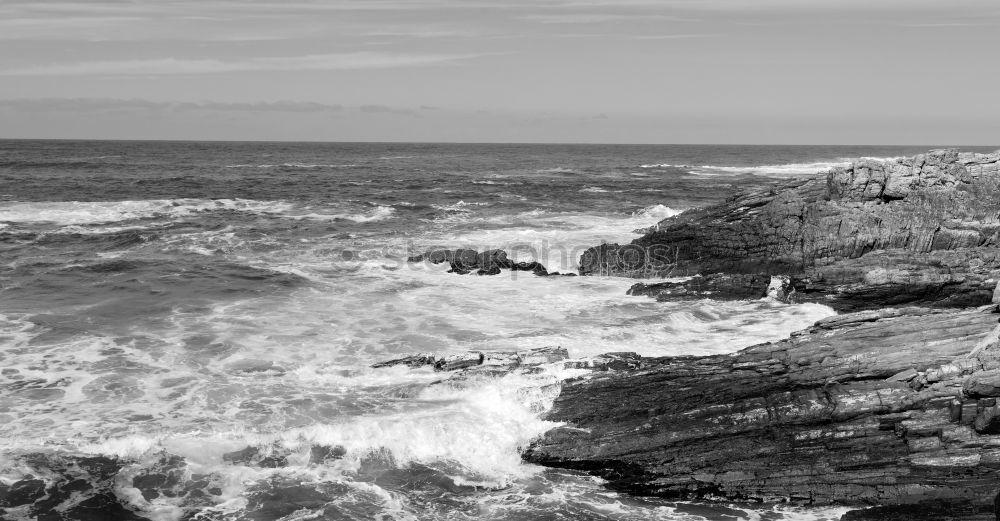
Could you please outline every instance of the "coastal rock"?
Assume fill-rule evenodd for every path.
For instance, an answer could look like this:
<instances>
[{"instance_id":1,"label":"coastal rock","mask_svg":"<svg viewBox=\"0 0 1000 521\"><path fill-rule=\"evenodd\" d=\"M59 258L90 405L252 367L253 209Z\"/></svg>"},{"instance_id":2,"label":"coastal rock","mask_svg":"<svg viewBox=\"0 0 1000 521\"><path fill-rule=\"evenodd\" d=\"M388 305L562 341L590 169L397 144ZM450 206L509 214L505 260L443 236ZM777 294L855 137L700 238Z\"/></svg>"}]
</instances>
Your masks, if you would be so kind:
<instances>
[{"instance_id":1,"label":"coastal rock","mask_svg":"<svg viewBox=\"0 0 1000 521\"><path fill-rule=\"evenodd\" d=\"M960 502L979 512L990 508L1000 486L1000 441L997 400L993 397L996 370L1000 370L1000 328L996 306L964 310L905 308L863 312L829 318L780 342L757 345L730 355L648 358L625 370L593 373L588 377L567 381L544 419L565 423L534 442L523 456L527 461L548 466L583 470L606 479L610 488L632 494L691 499L785 502L812 505L914 505L923 503Z\"/></svg>"},{"instance_id":2,"label":"coastal rock","mask_svg":"<svg viewBox=\"0 0 1000 521\"><path fill-rule=\"evenodd\" d=\"M636 283L628 290L627 295L647 295L662 301L710 298L721 300L759 299L767 296L771 280L770 276L754 274L734 274L715 273L706 275L697 275L682 281L656 283L652 284Z\"/></svg>"},{"instance_id":3,"label":"coastal rock","mask_svg":"<svg viewBox=\"0 0 1000 521\"><path fill-rule=\"evenodd\" d=\"M525 262L514 262L508 258L507 252L497 249L481 252L469 249L458 249L454 250L435 250L407 258L408 262L429 262L433 264L448 262L450 266L449 272L462 275L472 273L479 275L498 275L504 270L530 272L537 276L559 276L558 272L549 273L545 266L535 261ZM575 273L564 275L575 276Z\"/></svg>"},{"instance_id":4,"label":"coastal rock","mask_svg":"<svg viewBox=\"0 0 1000 521\"><path fill-rule=\"evenodd\" d=\"M994 299L1000 268L1000 153L978 154L941 150L908 158L886 161L861 160L818 177L796 180L734 197L721 204L687 211L663 220L629 245L605 244L588 249L580 258L580 274L614 275L641 278L703 275L702 280L669 287L652 296L659 298L688 297L706 283L717 298L739 298L747 292L757 294L760 280L768 280L771 275L787 276L797 301L818 301L844 311L912 304L953 307L988 304Z\"/></svg>"},{"instance_id":5,"label":"coastal rock","mask_svg":"<svg viewBox=\"0 0 1000 521\"><path fill-rule=\"evenodd\" d=\"M545 347L522 351L473 351L441 357L428 354L418 354L374 364L370 367L380 368L403 365L413 368L430 365L437 371L453 372L474 369L481 369L485 371L501 373L520 368L531 368L568 359L568 353L565 348L558 346Z\"/></svg>"}]
</instances>

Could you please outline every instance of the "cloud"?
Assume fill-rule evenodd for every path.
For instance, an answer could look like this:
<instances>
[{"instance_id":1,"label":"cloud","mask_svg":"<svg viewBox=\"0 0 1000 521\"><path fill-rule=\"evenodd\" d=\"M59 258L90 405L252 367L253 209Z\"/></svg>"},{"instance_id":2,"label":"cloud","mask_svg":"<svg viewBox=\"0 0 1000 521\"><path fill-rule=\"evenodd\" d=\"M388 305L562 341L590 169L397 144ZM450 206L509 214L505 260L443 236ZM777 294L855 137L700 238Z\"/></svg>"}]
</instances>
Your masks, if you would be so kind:
<instances>
[{"instance_id":1,"label":"cloud","mask_svg":"<svg viewBox=\"0 0 1000 521\"><path fill-rule=\"evenodd\" d=\"M531 15L522 17L523 20L545 24L594 24L612 22L664 21L666 20L679 21L688 21L688 20L671 16L651 14L622 14L600 13L563 13L561 14L553 14Z\"/></svg>"},{"instance_id":2,"label":"cloud","mask_svg":"<svg viewBox=\"0 0 1000 521\"><path fill-rule=\"evenodd\" d=\"M707 34L670 34L648 35L638 35L629 37L636 40L663 40L680 39L703 38L714 37L718 35L705 33Z\"/></svg>"},{"instance_id":3,"label":"cloud","mask_svg":"<svg viewBox=\"0 0 1000 521\"><path fill-rule=\"evenodd\" d=\"M98 112L143 110L144 111L172 111L181 112L208 111L243 112L273 112L296 113L341 112L344 108L341 104L326 104L314 102L287 101L245 103L209 102L168 102L137 99L87 98L42 98L40 99L0 99L0 108L34 112Z\"/></svg>"},{"instance_id":4,"label":"cloud","mask_svg":"<svg viewBox=\"0 0 1000 521\"><path fill-rule=\"evenodd\" d=\"M369 52L325 54L285 57L254 57L232 60L167 58L134 60L94 61L34 66L0 71L0 76L83 76L87 75L114 76L199 75L239 72L278 71L319 71L408 67L439 64L479 57L484 54L404 54Z\"/></svg>"},{"instance_id":5,"label":"cloud","mask_svg":"<svg viewBox=\"0 0 1000 521\"><path fill-rule=\"evenodd\" d=\"M366 104L359 107L359 110L364 113L379 113L402 114L413 114L413 111L409 109L391 107L383 105Z\"/></svg>"},{"instance_id":6,"label":"cloud","mask_svg":"<svg viewBox=\"0 0 1000 521\"><path fill-rule=\"evenodd\" d=\"M172 104L172 108L177 111L194 110L208 110L242 112L279 112L304 113L327 112L340 112L345 108L339 104L332 105L313 102L278 101L276 102L239 103L208 102L202 103L182 103Z\"/></svg>"}]
</instances>

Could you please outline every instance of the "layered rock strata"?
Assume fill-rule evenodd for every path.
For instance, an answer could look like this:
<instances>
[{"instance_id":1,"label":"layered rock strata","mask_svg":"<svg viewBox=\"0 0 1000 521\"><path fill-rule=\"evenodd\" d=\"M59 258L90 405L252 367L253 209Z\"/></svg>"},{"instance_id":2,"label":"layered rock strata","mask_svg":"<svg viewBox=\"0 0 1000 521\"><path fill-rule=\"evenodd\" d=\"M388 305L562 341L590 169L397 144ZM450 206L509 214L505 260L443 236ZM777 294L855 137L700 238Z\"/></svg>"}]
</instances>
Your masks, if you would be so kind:
<instances>
[{"instance_id":1,"label":"layered rock strata","mask_svg":"<svg viewBox=\"0 0 1000 521\"><path fill-rule=\"evenodd\" d=\"M941 307L963 307L991 303L1000 279L1000 153L980 154L941 150L914 157L889 161L863 160L819 176L733 197L722 204L691 210L663 220L629 245L607 244L588 249L580 258L580 275L602 274L642 278L724 274L749 276L733 278L728 289L703 295L720 298L748 293L763 296L756 281L775 275L789 276L797 301L820 301L844 311L913 304ZM654 289L634 291L665 299L677 291L660 293Z\"/></svg>"},{"instance_id":2,"label":"layered rock strata","mask_svg":"<svg viewBox=\"0 0 1000 521\"><path fill-rule=\"evenodd\" d=\"M607 479L610 487L624 492L673 498L858 505L966 504L975 512L990 512L1000 486L1000 333L998 308L993 307L956 311L904 308L862 312L828 318L784 341L758 345L727 356L643 358L635 369L603 373L566 383L546 419L566 423L535 442L525 454L526 460L544 465L585 470Z\"/></svg>"}]
</instances>

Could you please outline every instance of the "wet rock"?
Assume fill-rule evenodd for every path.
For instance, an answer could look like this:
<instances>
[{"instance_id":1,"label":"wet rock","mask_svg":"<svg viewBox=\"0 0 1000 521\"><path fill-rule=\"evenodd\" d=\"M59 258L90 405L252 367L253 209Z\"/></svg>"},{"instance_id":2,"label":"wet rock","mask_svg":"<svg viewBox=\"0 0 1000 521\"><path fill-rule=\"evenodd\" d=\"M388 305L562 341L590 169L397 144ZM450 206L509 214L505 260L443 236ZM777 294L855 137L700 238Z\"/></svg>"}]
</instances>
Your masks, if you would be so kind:
<instances>
[{"instance_id":1,"label":"wet rock","mask_svg":"<svg viewBox=\"0 0 1000 521\"><path fill-rule=\"evenodd\" d=\"M545 347L527 351L520 352L519 354L521 365L526 366L536 366L560 361L570 358L567 349L560 346L554 347Z\"/></svg>"},{"instance_id":2,"label":"wet rock","mask_svg":"<svg viewBox=\"0 0 1000 521\"><path fill-rule=\"evenodd\" d=\"M545 419L565 423L536 440L525 453L526 460L548 466L583 470L605 478L612 489L634 494L689 499L895 506L929 502L953 501L979 507L991 506L1000 478L1000 434L995 434L996 398L973 398L964 392L965 379L992 370L1000 354L997 319L991 307L958 311L911 308L859 313L826 320L783 341L753 346L731 355L653 358L624 357L626 370L597 371L587 377L566 381Z\"/></svg>"},{"instance_id":3,"label":"wet rock","mask_svg":"<svg viewBox=\"0 0 1000 521\"><path fill-rule=\"evenodd\" d=\"M471 352L462 354L448 356L437 360L434 365L434 369L438 371L454 371L480 365L484 362L484 354L477 352Z\"/></svg>"},{"instance_id":4,"label":"wet rock","mask_svg":"<svg viewBox=\"0 0 1000 521\"><path fill-rule=\"evenodd\" d=\"M516 369L527 369L536 368L541 365L561 361L568 358L568 351L562 347L557 346L539 348L523 351L474 351L443 357L425 354L414 355L390 361L377 363L372 366L376 368L397 365L407 365L411 367L420 367L432 364L436 371L490 373L498 376Z\"/></svg>"},{"instance_id":5,"label":"wet rock","mask_svg":"<svg viewBox=\"0 0 1000 521\"><path fill-rule=\"evenodd\" d=\"M766 293L772 275L787 276L796 302L821 302L844 312L915 304L948 308L976 306L992 303L1000 275L1000 165L1000 154L967 154L948 149L892 161L857 161L845 168L837 168L822 176L794 180L734 197L721 204L690 210L663 220L629 245L605 244L588 249L580 258L580 273L636 277L678 277L705 274L702 280L633 291L660 299L692 297L691 293L708 292L712 298L755 298L749 294Z\"/></svg>"},{"instance_id":6,"label":"wet rock","mask_svg":"<svg viewBox=\"0 0 1000 521\"><path fill-rule=\"evenodd\" d=\"M70 507L59 517L54 513L38 517L39 521L106 521L110 520L121 521L148 521L148 519L125 507L115 494L111 492L103 492L83 500Z\"/></svg>"},{"instance_id":7,"label":"wet rock","mask_svg":"<svg viewBox=\"0 0 1000 521\"><path fill-rule=\"evenodd\" d=\"M501 274L502 270L521 271L527 271L539 276L546 276L550 275L542 264L535 262L514 262L509 259L506 251L497 249L480 252L469 249L458 249L456 250L436 250L409 257L407 262L429 262L433 264L450 263L450 268L447 272L463 275L473 273L483 276Z\"/></svg>"},{"instance_id":8,"label":"wet rock","mask_svg":"<svg viewBox=\"0 0 1000 521\"><path fill-rule=\"evenodd\" d=\"M343 458L346 454L346 449L341 446L334 446L316 445L311 447L310 452L310 463L319 464L329 460L334 460Z\"/></svg>"},{"instance_id":9,"label":"wet rock","mask_svg":"<svg viewBox=\"0 0 1000 521\"><path fill-rule=\"evenodd\" d=\"M533 262L520 262L512 265L511 269L514 271L528 271L539 276L547 276L548 274L547 269L540 263L532 261Z\"/></svg>"},{"instance_id":10,"label":"wet rock","mask_svg":"<svg viewBox=\"0 0 1000 521\"><path fill-rule=\"evenodd\" d=\"M607 353L593 357L569 361L565 363L566 368L583 369L591 369L597 371L629 371L638 369L642 367L642 357L636 353L632 352L615 352L611 353Z\"/></svg>"},{"instance_id":11,"label":"wet rock","mask_svg":"<svg viewBox=\"0 0 1000 521\"><path fill-rule=\"evenodd\" d=\"M371 367L376 368L389 367L399 365L404 365L413 368L429 365L433 365L436 361L435 355L425 354L422 353L397 359L377 363L372 365Z\"/></svg>"},{"instance_id":12,"label":"wet rock","mask_svg":"<svg viewBox=\"0 0 1000 521\"><path fill-rule=\"evenodd\" d=\"M650 284L636 283L628 290L627 295L647 295L661 301L698 299L711 298L721 300L735 300L758 299L767 296L772 277L754 274L732 274L717 273L706 275L698 275L683 281Z\"/></svg>"},{"instance_id":13,"label":"wet rock","mask_svg":"<svg viewBox=\"0 0 1000 521\"><path fill-rule=\"evenodd\" d=\"M241 450L223 454L223 461L240 465L255 466L263 468L278 468L287 466L287 460L286 456L276 453L270 454L265 454L257 447L249 446Z\"/></svg>"},{"instance_id":14,"label":"wet rock","mask_svg":"<svg viewBox=\"0 0 1000 521\"><path fill-rule=\"evenodd\" d=\"M17 481L8 487L0 485L0 507L15 507L34 503L37 500L45 495L45 482L38 479L28 478Z\"/></svg>"}]
</instances>

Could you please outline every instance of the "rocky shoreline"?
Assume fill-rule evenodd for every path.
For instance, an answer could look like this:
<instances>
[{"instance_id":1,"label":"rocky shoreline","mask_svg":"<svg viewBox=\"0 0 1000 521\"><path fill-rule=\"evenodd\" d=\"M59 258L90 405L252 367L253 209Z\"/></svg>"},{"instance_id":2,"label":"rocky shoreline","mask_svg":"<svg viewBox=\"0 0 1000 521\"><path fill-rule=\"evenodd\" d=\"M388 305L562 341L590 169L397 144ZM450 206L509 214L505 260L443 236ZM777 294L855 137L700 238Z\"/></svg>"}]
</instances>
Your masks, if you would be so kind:
<instances>
[{"instance_id":1,"label":"rocky shoreline","mask_svg":"<svg viewBox=\"0 0 1000 521\"><path fill-rule=\"evenodd\" d=\"M665 300L692 298L741 299L770 296L792 302L820 302L844 314L824 320L782 341L755 346L724 356L645 358L628 367L566 382L546 419L565 423L529 446L524 459L543 465L584 470L604 478L611 488L632 494L692 499L875 507L850 512L843 519L994 519L994 501L1000 490L1000 344L1000 153L985 155L943 150L896 161L859 161L814 178L791 181L781 187L743 194L722 203L663 220L629 245L603 245L589 249L580 260L580 275L692 278L660 284L635 284L629 294Z\"/></svg>"}]
</instances>

